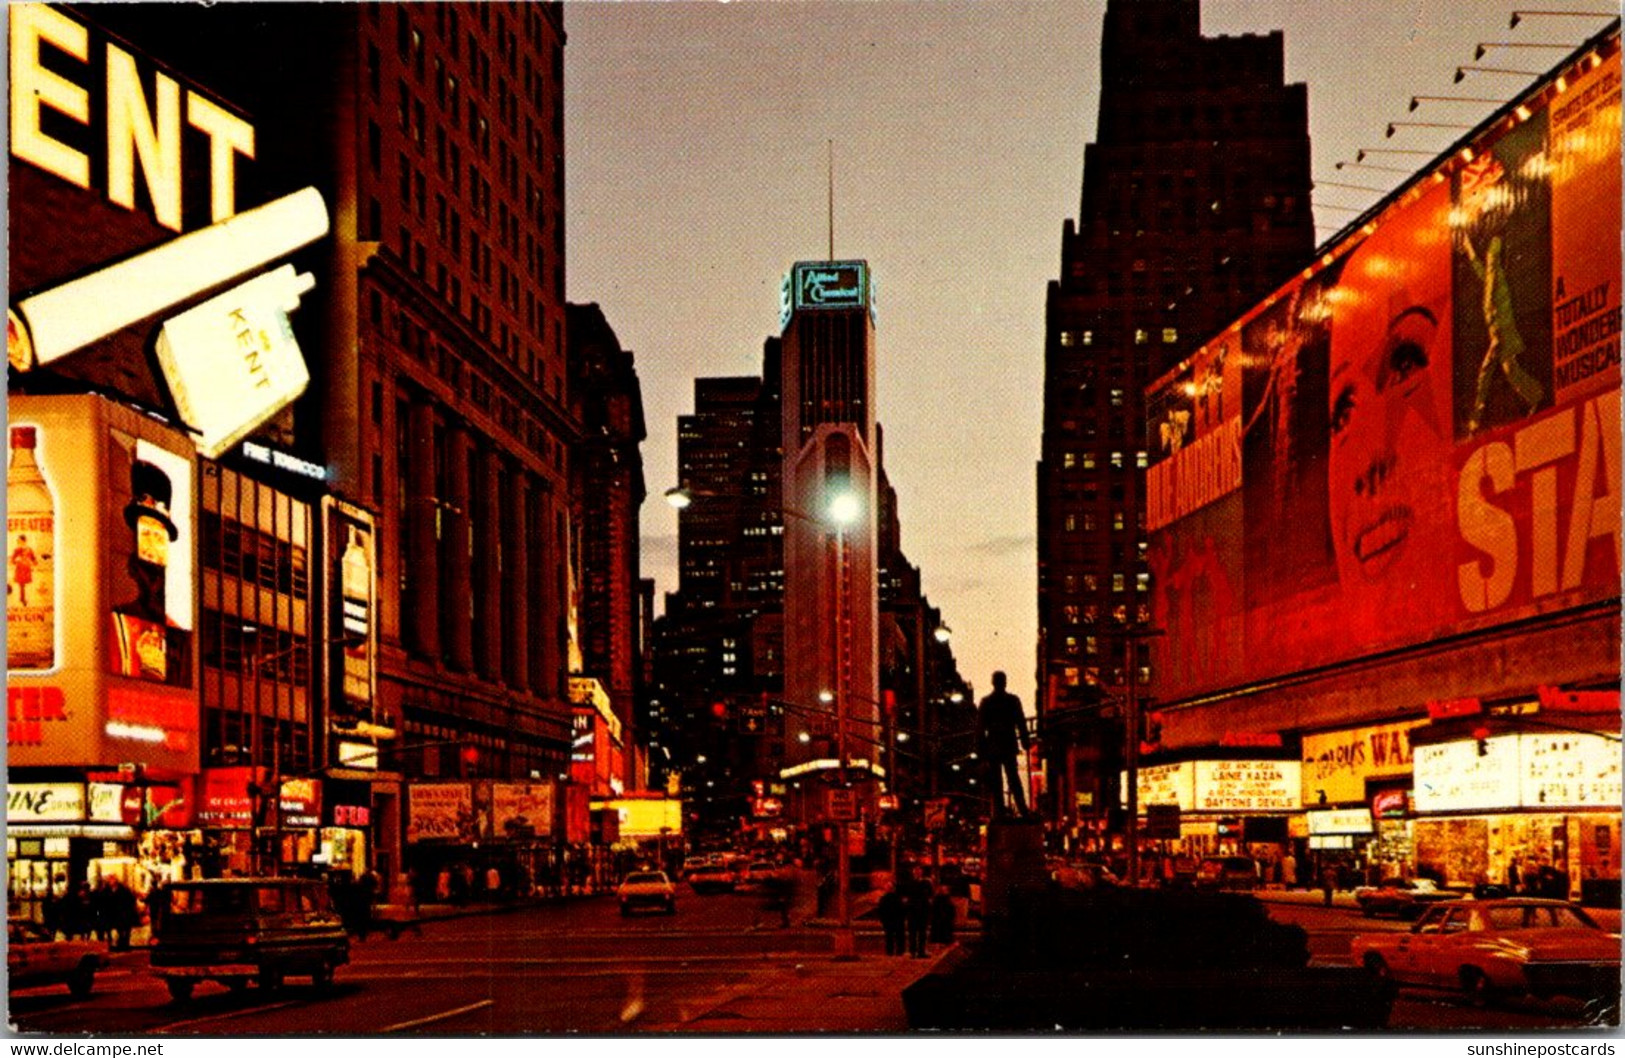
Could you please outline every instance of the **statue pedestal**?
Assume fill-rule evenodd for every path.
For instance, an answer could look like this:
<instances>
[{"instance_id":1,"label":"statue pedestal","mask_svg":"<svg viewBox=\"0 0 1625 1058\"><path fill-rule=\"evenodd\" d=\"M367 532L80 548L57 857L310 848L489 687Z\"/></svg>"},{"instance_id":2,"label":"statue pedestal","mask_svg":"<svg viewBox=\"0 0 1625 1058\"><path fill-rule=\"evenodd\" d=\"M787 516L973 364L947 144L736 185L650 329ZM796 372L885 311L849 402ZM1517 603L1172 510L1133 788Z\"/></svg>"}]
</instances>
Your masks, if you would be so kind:
<instances>
[{"instance_id":1,"label":"statue pedestal","mask_svg":"<svg viewBox=\"0 0 1625 1058\"><path fill-rule=\"evenodd\" d=\"M983 916L985 920L1001 920L1007 915L1012 892L1020 889L1041 888L1046 880L1043 843L1043 823L1038 820L1010 820L996 819L988 823L986 832L987 852L984 867L983 890Z\"/></svg>"}]
</instances>

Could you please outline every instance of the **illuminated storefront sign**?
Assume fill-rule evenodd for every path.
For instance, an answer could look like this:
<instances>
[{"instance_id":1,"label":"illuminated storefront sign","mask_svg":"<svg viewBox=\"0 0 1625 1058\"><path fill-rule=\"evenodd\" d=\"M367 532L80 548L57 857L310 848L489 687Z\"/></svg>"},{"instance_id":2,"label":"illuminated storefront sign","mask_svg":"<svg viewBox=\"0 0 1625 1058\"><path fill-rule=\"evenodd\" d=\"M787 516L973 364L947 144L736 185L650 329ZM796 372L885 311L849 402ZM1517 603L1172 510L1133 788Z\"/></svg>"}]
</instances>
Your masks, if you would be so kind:
<instances>
[{"instance_id":1,"label":"illuminated storefront sign","mask_svg":"<svg viewBox=\"0 0 1625 1058\"><path fill-rule=\"evenodd\" d=\"M1475 739L1418 747L1416 754L1415 807L1418 812L1512 809L1619 809L1622 794L1620 749L1617 739L1586 732L1526 732L1485 738L1482 754Z\"/></svg>"},{"instance_id":2,"label":"illuminated storefront sign","mask_svg":"<svg viewBox=\"0 0 1625 1058\"><path fill-rule=\"evenodd\" d=\"M85 820L87 811L85 783L14 783L7 786L7 822L37 822Z\"/></svg>"},{"instance_id":3,"label":"illuminated storefront sign","mask_svg":"<svg viewBox=\"0 0 1625 1058\"><path fill-rule=\"evenodd\" d=\"M1520 806L1519 735L1499 735L1484 740L1484 751L1480 752L1476 741L1471 740L1442 743L1417 747L1414 756L1414 807L1418 813L1513 808Z\"/></svg>"},{"instance_id":4,"label":"illuminated storefront sign","mask_svg":"<svg viewBox=\"0 0 1625 1058\"><path fill-rule=\"evenodd\" d=\"M1620 242L1621 200L1618 51L1581 73L1571 71L1566 92L1532 99L1412 186L1319 261L1151 386L1147 394L1147 512L1155 623L1170 633L1151 643L1160 699L1174 701L1395 649L1617 598L1620 578ZM1381 492L1365 486L1373 465L1382 467Z\"/></svg>"},{"instance_id":5,"label":"illuminated storefront sign","mask_svg":"<svg viewBox=\"0 0 1625 1058\"><path fill-rule=\"evenodd\" d=\"M1372 833L1374 829L1371 810L1366 808L1350 808L1321 811L1312 810L1306 813L1308 835L1346 834L1355 835Z\"/></svg>"},{"instance_id":6,"label":"illuminated storefront sign","mask_svg":"<svg viewBox=\"0 0 1625 1058\"><path fill-rule=\"evenodd\" d=\"M254 804L250 791L255 769L248 767L205 768L202 774L202 791L196 816L198 824L205 827L242 829L252 825Z\"/></svg>"},{"instance_id":7,"label":"illuminated storefront sign","mask_svg":"<svg viewBox=\"0 0 1625 1058\"><path fill-rule=\"evenodd\" d=\"M1148 805L1176 804L1182 810L1192 810L1195 806L1194 778L1195 766L1193 762L1141 766L1137 772L1137 790L1138 806L1142 812Z\"/></svg>"},{"instance_id":8,"label":"illuminated storefront sign","mask_svg":"<svg viewBox=\"0 0 1625 1058\"><path fill-rule=\"evenodd\" d=\"M1254 760L1194 762L1194 809L1201 811L1267 811L1294 810L1300 807L1301 770L1300 761Z\"/></svg>"},{"instance_id":9,"label":"illuminated storefront sign","mask_svg":"<svg viewBox=\"0 0 1625 1058\"><path fill-rule=\"evenodd\" d=\"M1423 722L1416 720L1340 731L1303 735L1302 798L1304 804L1318 804L1322 796L1332 803L1360 801L1366 796L1365 782L1369 779L1408 776L1413 768L1409 733Z\"/></svg>"},{"instance_id":10,"label":"illuminated storefront sign","mask_svg":"<svg viewBox=\"0 0 1625 1058\"><path fill-rule=\"evenodd\" d=\"M279 806L282 816L282 826L294 828L312 828L321 826L322 789L320 780L309 778L284 779L280 787Z\"/></svg>"},{"instance_id":11,"label":"illuminated storefront sign","mask_svg":"<svg viewBox=\"0 0 1625 1058\"><path fill-rule=\"evenodd\" d=\"M271 466L311 480L325 482L329 476L328 468L282 451L270 448L252 441L244 441L239 448L239 452L246 458L267 466Z\"/></svg>"},{"instance_id":12,"label":"illuminated storefront sign","mask_svg":"<svg viewBox=\"0 0 1625 1058\"><path fill-rule=\"evenodd\" d=\"M621 837L632 838L658 837L662 834L680 834L682 830L682 802L674 800L646 799L623 799L590 802L592 811L606 810L618 819L618 832Z\"/></svg>"},{"instance_id":13,"label":"illuminated storefront sign","mask_svg":"<svg viewBox=\"0 0 1625 1058\"><path fill-rule=\"evenodd\" d=\"M184 88L149 62L129 54L112 41L93 37L91 29L56 7L27 2L10 6L10 134L12 156L37 166L81 188L100 187L110 201L126 209L136 209L136 174L138 167L157 223L176 232L183 229L183 175L198 169L184 153L192 129L207 137L208 215L215 222L234 214L237 158L254 158L256 132L251 124L190 88ZM106 165L105 172L92 173L92 158ZM150 99L143 85L154 85Z\"/></svg>"},{"instance_id":14,"label":"illuminated storefront sign","mask_svg":"<svg viewBox=\"0 0 1625 1058\"><path fill-rule=\"evenodd\" d=\"M1620 742L1594 734L1571 732L1545 732L1520 734L1520 795L1524 807L1620 808L1622 795Z\"/></svg>"}]
</instances>

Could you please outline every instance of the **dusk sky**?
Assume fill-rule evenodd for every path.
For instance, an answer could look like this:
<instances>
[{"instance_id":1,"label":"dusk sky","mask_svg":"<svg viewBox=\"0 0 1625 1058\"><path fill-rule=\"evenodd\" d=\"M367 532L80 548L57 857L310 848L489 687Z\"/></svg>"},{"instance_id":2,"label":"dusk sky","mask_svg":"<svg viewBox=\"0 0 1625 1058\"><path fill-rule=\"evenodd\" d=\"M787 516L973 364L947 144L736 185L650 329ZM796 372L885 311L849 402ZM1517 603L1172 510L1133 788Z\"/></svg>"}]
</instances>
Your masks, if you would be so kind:
<instances>
[{"instance_id":1,"label":"dusk sky","mask_svg":"<svg viewBox=\"0 0 1625 1058\"><path fill-rule=\"evenodd\" d=\"M676 586L676 515L660 494L677 483L676 417L692 412L695 377L759 374L763 340L777 331L779 280L794 261L827 256L826 143L834 141L834 255L868 260L878 286L877 414L885 429L885 465L899 500L903 547L951 629L961 671L981 695L998 668L1032 711L1036 636L1036 463L1041 445L1045 286L1058 275L1063 221L1078 217L1084 146L1095 137L1104 0L879 0L875 2L682 0L668 3L570 2L566 7L568 298L598 304L637 363L649 435L642 449L650 497L642 513L643 573L657 580L657 611ZM1412 95L1507 100L1534 78L1477 71L1452 84L1458 64L1541 72L1566 55L1560 48L1500 47L1473 62L1478 42L1579 43L1606 24L1608 4L1570 0L1546 8L1599 11L1600 18L1535 17L1510 30L1510 12L1538 5L1518 0L1205 0L1201 20L1206 36L1284 30L1287 80L1308 84L1318 241L1323 241L1430 159L1422 154L1368 154L1365 169L1352 166L1359 148L1440 152L1465 129L1404 127L1385 140L1389 121L1476 125L1496 103L1427 101L1408 113Z\"/></svg>"}]
</instances>

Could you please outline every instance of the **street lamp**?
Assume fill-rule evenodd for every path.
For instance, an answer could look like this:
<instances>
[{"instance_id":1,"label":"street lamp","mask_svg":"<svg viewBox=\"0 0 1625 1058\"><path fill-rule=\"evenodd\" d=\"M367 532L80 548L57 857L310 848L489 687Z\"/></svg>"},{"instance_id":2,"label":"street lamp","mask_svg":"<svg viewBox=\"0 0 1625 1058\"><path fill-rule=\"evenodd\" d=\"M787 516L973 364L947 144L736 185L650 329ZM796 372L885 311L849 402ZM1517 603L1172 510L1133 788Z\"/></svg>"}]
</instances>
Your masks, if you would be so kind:
<instances>
[{"instance_id":1,"label":"street lamp","mask_svg":"<svg viewBox=\"0 0 1625 1058\"><path fill-rule=\"evenodd\" d=\"M848 626L846 580L845 534L847 527L857 521L862 511L858 497L850 491L843 491L830 498L828 510L829 518L834 527L835 555L834 629L836 674L834 695L835 717L837 730L838 782L843 791L849 788L846 711L848 699L846 641L843 631ZM836 959L856 959L856 951L850 916L850 862L848 821L839 819L838 864L838 911L839 927L835 936L834 954Z\"/></svg>"},{"instance_id":2,"label":"street lamp","mask_svg":"<svg viewBox=\"0 0 1625 1058\"><path fill-rule=\"evenodd\" d=\"M855 491L843 488L828 496L823 516L819 517L786 504L779 505L783 515L801 520L822 529L834 540L834 581L832 634L834 641L835 676L832 688L819 693L820 702L833 705L837 746L837 784L842 791L850 788L847 738L848 666L846 630L851 619L847 611L850 602L846 588L846 530L860 520L864 512L863 500ZM847 820L838 820L838 910L839 926L835 935L835 958L856 959L855 943L850 916L850 865ZM669 505L680 511L691 506L698 493L678 485L663 494Z\"/></svg>"}]
</instances>

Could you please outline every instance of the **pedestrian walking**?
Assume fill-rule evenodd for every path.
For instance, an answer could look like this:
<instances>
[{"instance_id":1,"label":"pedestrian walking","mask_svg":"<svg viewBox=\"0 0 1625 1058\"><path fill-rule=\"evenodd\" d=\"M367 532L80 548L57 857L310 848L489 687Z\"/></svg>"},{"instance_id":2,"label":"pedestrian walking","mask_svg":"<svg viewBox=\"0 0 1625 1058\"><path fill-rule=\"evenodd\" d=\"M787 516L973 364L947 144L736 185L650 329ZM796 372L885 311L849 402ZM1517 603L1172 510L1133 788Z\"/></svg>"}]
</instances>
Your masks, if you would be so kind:
<instances>
[{"instance_id":1,"label":"pedestrian walking","mask_svg":"<svg viewBox=\"0 0 1625 1058\"><path fill-rule=\"evenodd\" d=\"M1321 885L1324 906L1331 907L1333 902L1333 894L1336 883L1337 874L1335 868L1328 866L1321 871Z\"/></svg>"},{"instance_id":2,"label":"pedestrian walking","mask_svg":"<svg viewBox=\"0 0 1625 1058\"><path fill-rule=\"evenodd\" d=\"M894 882L881 897L877 904L877 915L882 925L884 935L885 951L887 955L905 955L905 910L903 898Z\"/></svg>"},{"instance_id":3,"label":"pedestrian walking","mask_svg":"<svg viewBox=\"0 0 1625 1058\"><path fill-rule=\"evenodd\" d=\"M904 903L908 950L911 957L922 958L926 956L927 937L933 894L929 881L921 879L908 883L904 891Z\"/></svg>"},{"instance_id":4,"label":"pedestrian walking","mask_svg":"<svg viewBox=\"0 0 1625 1058\"><path fill-rule=\"evenodd\" d=\"M951 896L946 886L938 886L931 906L929 933L929 939L931 943L947 946L953 944L956 921L956 909Z\"/></svg>"},{"instance_id":5,"label":"pedestrian walking","mask_svg":"<svg viewBox=\"0 0 1625 1058\"><path fill-rule=\"evenodd\" d=\"M170 883L168 877L158 876L150 887L147 897L147 904L149 919L149 936L155 940L162 927L163 921L168 911L170 902Z\"/></svg>"}]
</instances>

